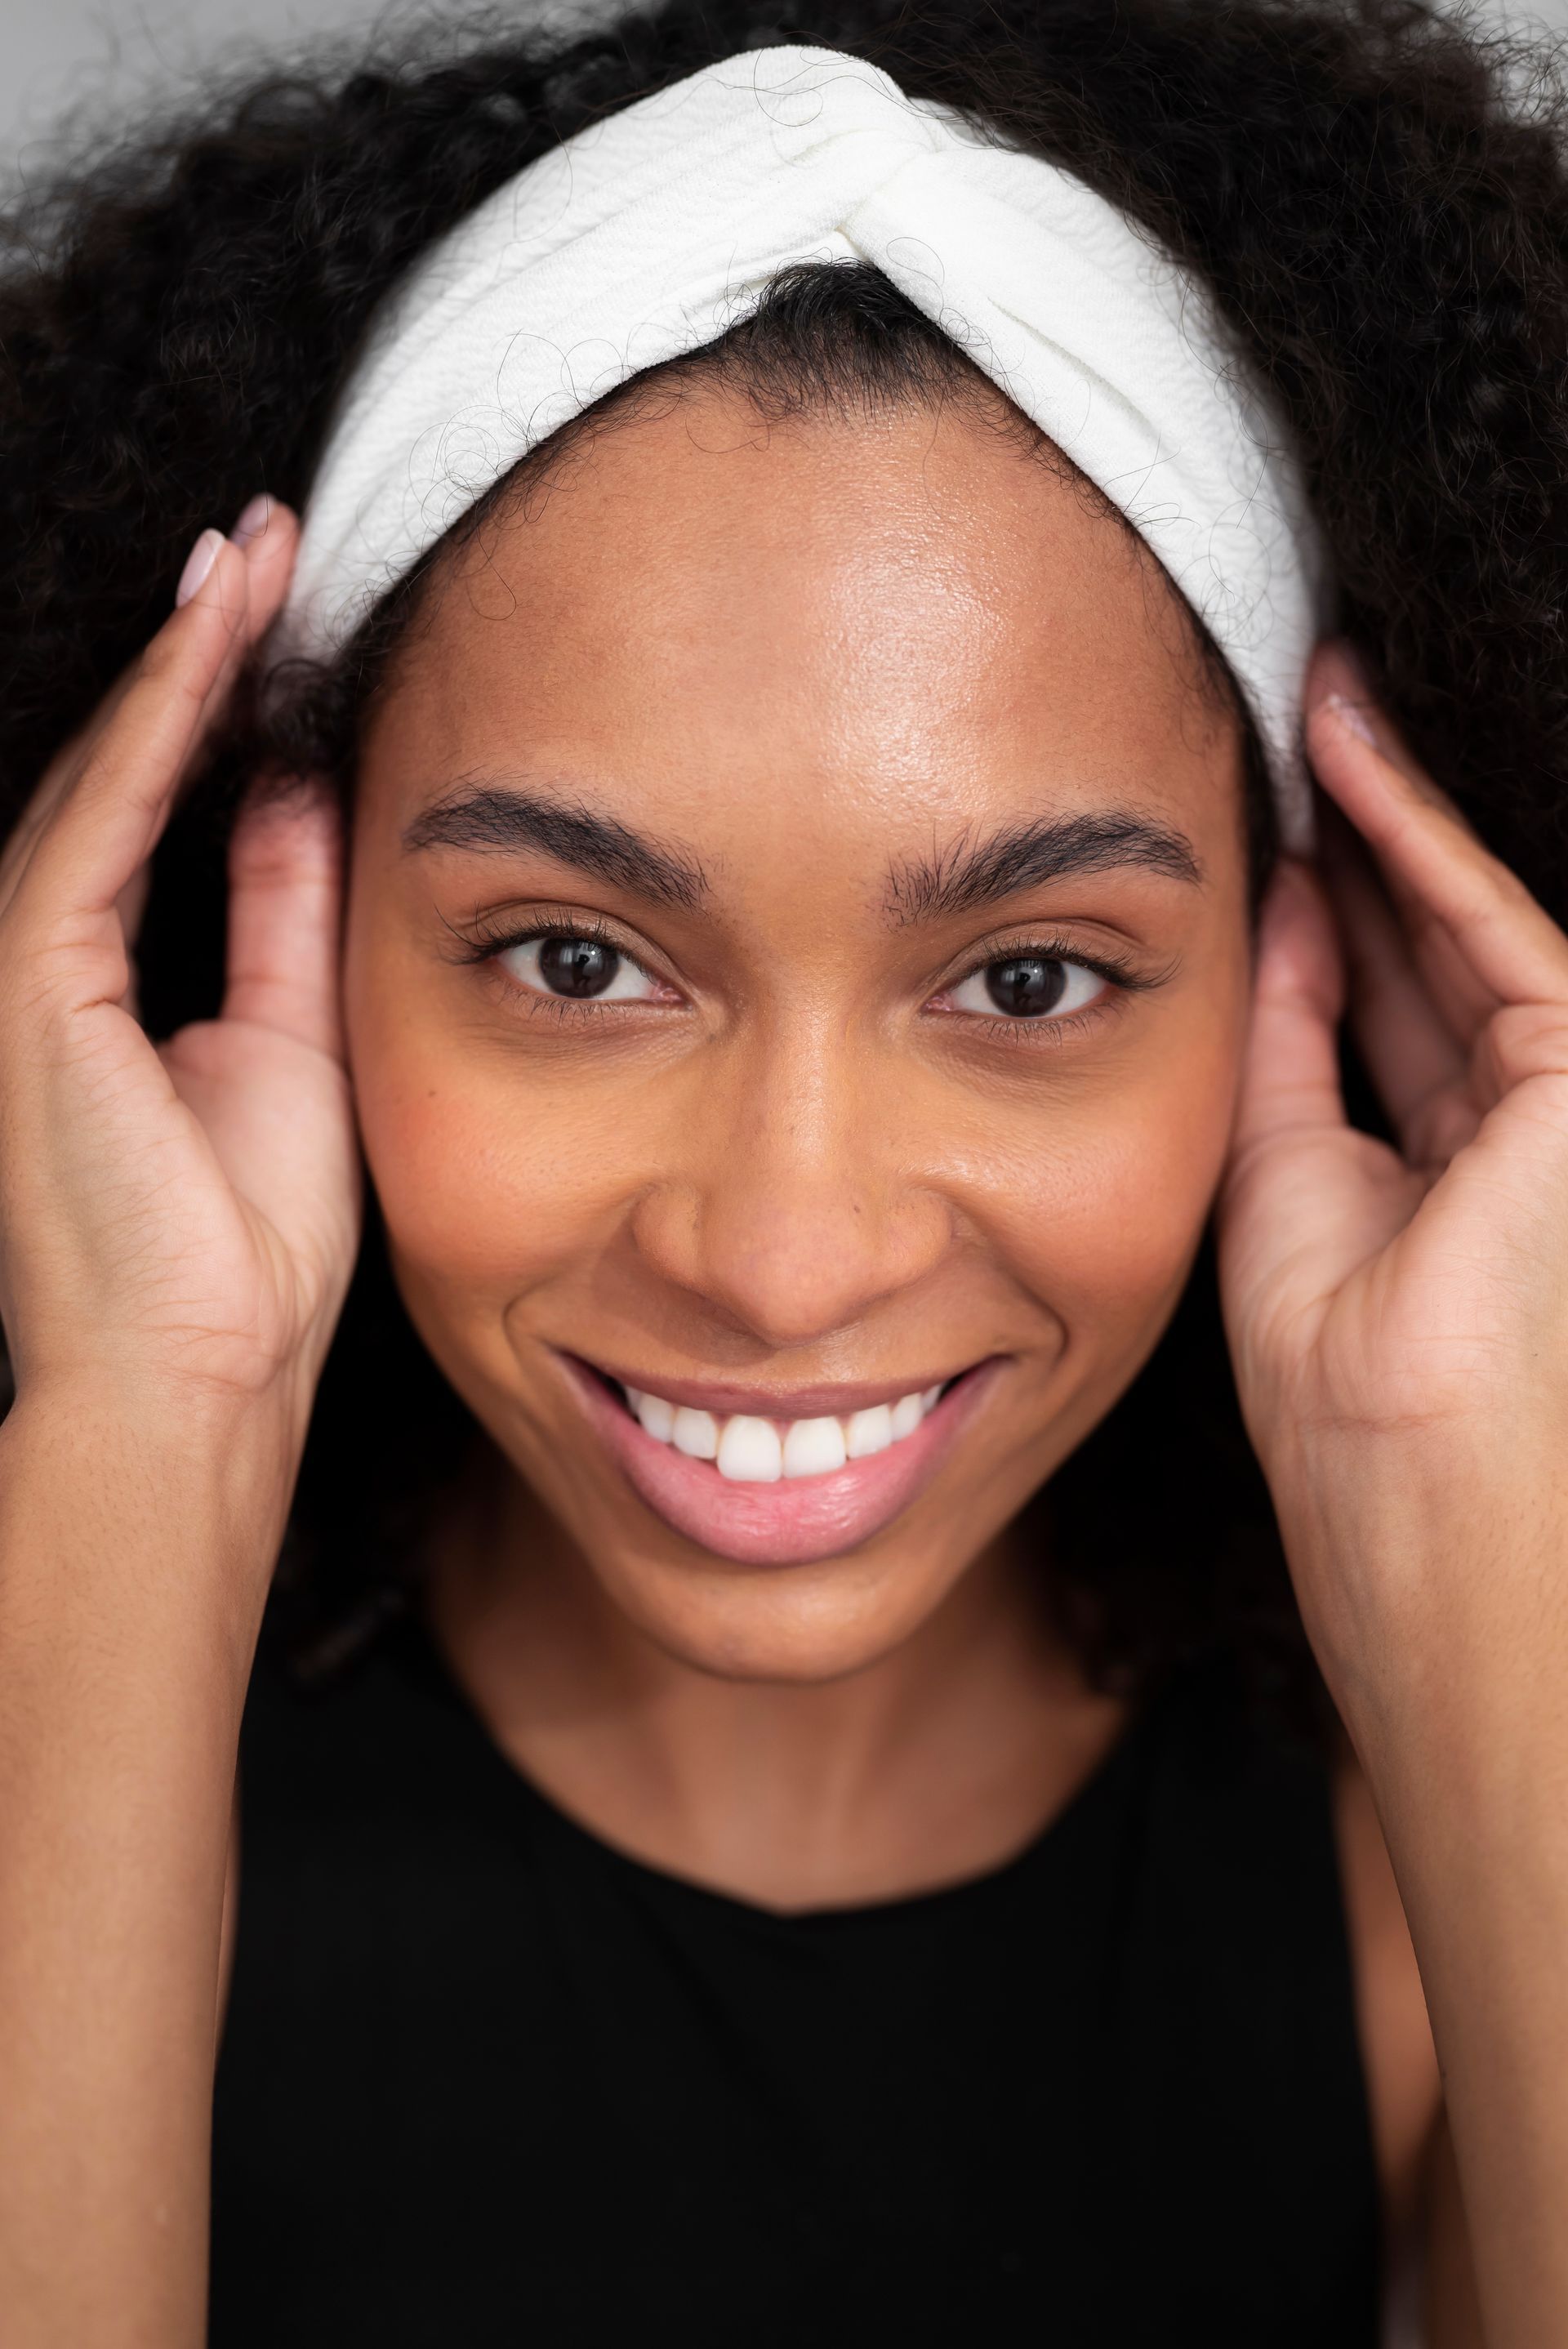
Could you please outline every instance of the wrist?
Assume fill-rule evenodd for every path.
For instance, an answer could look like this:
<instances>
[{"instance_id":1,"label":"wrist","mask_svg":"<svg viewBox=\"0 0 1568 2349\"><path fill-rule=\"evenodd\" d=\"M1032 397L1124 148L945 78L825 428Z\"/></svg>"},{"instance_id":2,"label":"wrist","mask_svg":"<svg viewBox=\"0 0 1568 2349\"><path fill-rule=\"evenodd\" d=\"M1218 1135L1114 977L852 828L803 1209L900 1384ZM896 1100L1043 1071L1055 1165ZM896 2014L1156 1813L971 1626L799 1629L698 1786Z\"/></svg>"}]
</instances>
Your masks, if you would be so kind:
<instances>
[{"instance_id":1,"label":"wrist","mask_svg":"<svg viewBox=\"0 0 1568 2349\"><path fill-rule=\"evenodd\" d=\"M1388 1443L1309 1462L1274 1503L1305 1626L1332 1697L1366 1760L1387 1741L1492 1741L1562 1713L1568 1676L1568 1488L1557 1464L1507 1456L1503 1443Z\"/></svg>"},{"instance_id":2,"label":"wrist","mask_svg":"<svg viewBox=\"0 0 1568 2349\"><path fill-rule=\"evenodd\" d=\"M304 1438L302 1416L279 1399L223 1403L211 1395L177 1394L156 1384L96 1375L26 1385L0 1427L0 1508L9 1574L26 1574L36 1586L36 1598L77 1596L98 1615L133 1613L166 1633L175 1621L232 1635L246 1661L286 1526Z\"/></svg>"},{"instance_id":3,"label":"wrist","mask_svg":"<svg viewBox=\"0 0 1568 2349\"><path fill-rule=\"evenodd\" d=\"M15 1401L0 1426L0 1437L15 1424L57 1431L83 1428L147 1457L198 1475L204 1470L265 1478L277 1473L278 1461L289 1461L289 1480L304 1445L312 1397L296 1395L295 1382L281 1372L273 1387L248 1392L218 1389L210 1382L103 1366L28 1372L18 1381Z\"/></svg>"}]
</instances>

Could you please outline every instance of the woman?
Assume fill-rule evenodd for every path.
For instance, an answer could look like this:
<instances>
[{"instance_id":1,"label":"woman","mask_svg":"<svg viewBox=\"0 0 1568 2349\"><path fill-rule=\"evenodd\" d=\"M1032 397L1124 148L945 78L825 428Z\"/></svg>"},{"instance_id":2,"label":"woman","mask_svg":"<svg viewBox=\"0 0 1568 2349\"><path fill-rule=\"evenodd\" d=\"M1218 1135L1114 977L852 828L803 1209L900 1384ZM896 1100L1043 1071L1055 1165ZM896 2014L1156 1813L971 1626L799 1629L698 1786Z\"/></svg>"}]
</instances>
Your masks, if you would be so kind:
<instances>
[{"instance_id":1,"label":"woman","mask_svg":"<svg viewBox=\"0 0 1568 2349\"><path fill-rule=\"evenodd\" d=\"M730 5L242 95L181 139L57 198L5 295L15 636L5 740L16 815L1 876L4 1317L17 1393L1 1435L0 2296L15 2344L193 2343L213 2342L748 2340L1366 2342L1415 2241L1433 2343L1543 2344L1568 2325L1563 1622L1568 945L1563 932L1565 196L1555 130L1460 33L1402 8L1148 16L954 5L919 18L873 4L822 25ZM1205 1350L1210 1209L1234 1381L1326 1698L1315 1744L1248 1701L1234 1652L1268 1663L1269 1545ZM1376 1097L1347 1121L1336 1034L1345 1007ZM225 843L230 883L221 1004L210 988Z\"/></svg>"}]
</instances>

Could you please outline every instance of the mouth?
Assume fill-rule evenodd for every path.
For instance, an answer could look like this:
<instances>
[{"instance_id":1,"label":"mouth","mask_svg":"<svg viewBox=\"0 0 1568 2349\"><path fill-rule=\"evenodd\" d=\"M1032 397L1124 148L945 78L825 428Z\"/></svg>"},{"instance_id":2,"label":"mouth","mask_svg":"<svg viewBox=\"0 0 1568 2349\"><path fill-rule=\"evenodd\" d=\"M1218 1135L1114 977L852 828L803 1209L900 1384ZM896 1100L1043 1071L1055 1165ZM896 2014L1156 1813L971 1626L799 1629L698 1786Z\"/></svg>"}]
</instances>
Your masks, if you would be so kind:
<instances>
[{"instance_id":1,"label":"mouth","mask_svg":"<svg viewBox=\"0 0 1568 2349\"><path fill-rule=\"evenodd\" d=\"M801 1390L784 1395L662 1380L657 1392L573 1354L561 1359L594 1426L638 1495L666 1525L717 1557L752 1566L803 1564L839 1555L879 1533L925 1489L1002 1362L997 1355L917 1385Z\"/></svg>"}]
</instances>

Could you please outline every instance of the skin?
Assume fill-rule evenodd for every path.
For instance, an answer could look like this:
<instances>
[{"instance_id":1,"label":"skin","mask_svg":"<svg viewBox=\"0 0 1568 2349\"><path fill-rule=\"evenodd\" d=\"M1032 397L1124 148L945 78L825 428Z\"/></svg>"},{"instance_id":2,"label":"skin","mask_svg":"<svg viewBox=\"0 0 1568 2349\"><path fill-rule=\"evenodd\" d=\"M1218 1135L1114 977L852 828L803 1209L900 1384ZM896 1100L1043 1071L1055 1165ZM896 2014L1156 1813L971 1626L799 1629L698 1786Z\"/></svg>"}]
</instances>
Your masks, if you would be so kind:
<instances>
[{"instance_id":1,"label":"skin","mask_svg":"<svg viewBox=\"0 0 1568 2349\"><path fill-rule=\"evenodd\" d=\"M230 986L222 1017L153 1049L134 1019L128 938L146 859L234 663L275 610L294 550L290 518L218 559L115 701L55 766L0 870L0 978L21 1009L0 1058L0 1123L36 1141L0 1158L3 1309L20 1392L0 1437L0 2287L26 2346L199 2341L207 2134L236 1723L290 1482L356 1238L353 1107L414 1320L491 1439L432 1561L437 1629L500 1743L592 1826L660 1863L781 1908L960 1878L1036 1833L1119 1731L1034 1613L1006 1530L1018 1504L1114 1399L1158 1338L1217 1197L1226 1315L1247 1420L1275 1499L1307 1625L1351 1743L1338 1810L1374 2114L1391 2203L1413 2199L1435 2116L1433 2035L1448 2090L1426 2203L1437 2341L1532 2349L1568 2330L1565 1854L1561 1427L1568 1389L1568 942L1429 789L1337 651L1314 672L1310 749L1343 823L1315 879L1287 866L1248 952L1234 724L1200 691L1177 613L1117 530L1016 447L955 413L771 432L714 396L605 435L562 494L499 525L408 648L369 738L351 841L319 794L247 815L234 839ZM928 1485L851 1553L764 1567L702 1552L610 1475L560 1348L645 1377L707 1377L767 1392L998 1365ZM1115 806L1183 834L1201 878L1109 864L967 913L889 920L890 876L963 835ZM548 857L407 843L456 785L531 775L697 859L701 904L649 905ZM453 931L519 905L593 911L667 980L671 996L574 1025L453 954ZM1046 926L1160 977L1059 1041L995 1037L946 999L975 963ZM1401 1138L1396 1153L1346 1128L1333 1060L1346 999Z\"/></svg>"},{"instance_id":2,"label":"skin","mask_svg":"<svg viewBox=\"0 0 1568 2349\"><path fill-rule=\"evenodd\" d=\"M1224 1157L1249 986L1235 722L1200 696L1177 613L1130 545L1045 467L958 414L767 433L735 402L709 395L603 436L562 493L486 539L404 658L366 748L353 843L345 967L348 1050L366 1155L415 1325L516 1476L496 1479L476 1528L452 1544L440 1588L446 1636L511 1750L568 1805L652 1857L780 1907L850 1899L973 1872L1022 1842L1118 1723L1056 1655L1006 1528L1148 1354L1181 1290ZM988 1361L990 1387L932 1485L868 1541L780 1569L732 1562L671 1528L616 1474L560 1361L564 1349L663 1393L681 1380L734 1384L760 1415L790 1391L882 1383L901 1392ZM540 849L405 844L478 778L593 812L702 865L698 901L674 906ZM954 866L965 847L1114 811L1181 839L1201 882L1128 860L948 913L915 911L913 868ZM453 960L453 944L548 917L601 926L663 984L659 1000L573 1005L520 985L512 962ZM1064 1024L938 1009L976 965L1041 938L1126 959L1143 992L1092 984L1094 1005ZM1138 688L1106 696L1108 657Z\"/></svg>"}]
</instances>

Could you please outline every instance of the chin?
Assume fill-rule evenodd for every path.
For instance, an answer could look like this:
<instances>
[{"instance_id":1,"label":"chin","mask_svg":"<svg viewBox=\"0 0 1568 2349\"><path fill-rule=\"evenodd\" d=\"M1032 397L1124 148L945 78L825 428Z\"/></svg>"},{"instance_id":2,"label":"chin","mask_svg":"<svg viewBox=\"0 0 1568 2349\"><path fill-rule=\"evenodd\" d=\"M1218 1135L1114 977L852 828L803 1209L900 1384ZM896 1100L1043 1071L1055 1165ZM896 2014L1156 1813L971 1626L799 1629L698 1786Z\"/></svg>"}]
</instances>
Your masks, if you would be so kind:
<instances>
[{"instance_id":1,"label":"chin","mask_svg":"<svg viewBox=\"0 0 1568 2349\"><path fill-rule=\"evenodd\" d=\"M589 1557L589 1568L609 1602L665 1653L707 1676L739 1682L821 1685L868 1670L902 1645L940 1608L970 1563L967 1555L923 1565L904 1547L899 1563L851 1555L798 1567L786 1573L739 1574L725 1561L695 1556L688 1566L640 1560L617 1546L614 1556Z\"/></svg>"}]
</instances>

